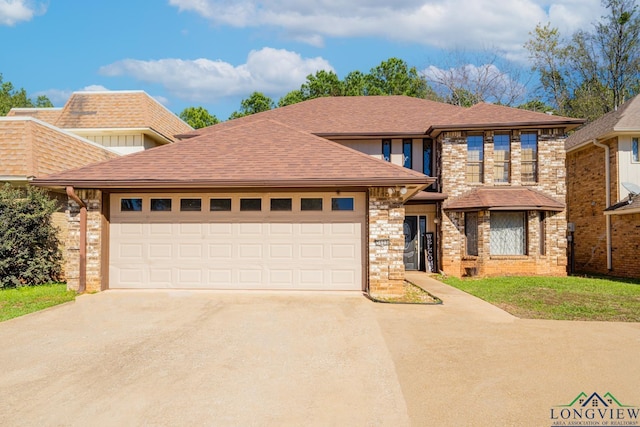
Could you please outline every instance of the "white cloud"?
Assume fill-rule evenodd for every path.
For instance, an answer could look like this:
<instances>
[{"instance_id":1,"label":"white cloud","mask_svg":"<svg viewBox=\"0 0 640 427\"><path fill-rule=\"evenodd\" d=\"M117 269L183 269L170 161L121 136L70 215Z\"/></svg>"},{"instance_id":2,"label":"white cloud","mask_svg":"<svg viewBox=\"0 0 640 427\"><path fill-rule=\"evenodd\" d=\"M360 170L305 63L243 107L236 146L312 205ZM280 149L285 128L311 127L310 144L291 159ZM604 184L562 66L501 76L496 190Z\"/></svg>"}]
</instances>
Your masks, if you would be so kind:
<instances>
[{"instance_id":1,"label":"white cloud","mask_svg":"<svg viewBox=\"0 0 640 427\"><path fill-rule=\"evenodd\" d=\"M108 91L110 90L101 85L89 85L79 90L82 91Z\"/></svg>"},{"instance_id":2,"label":"white cloud","mask_svg":"<svg viewBox=\"0 0 640 427\"><path fill-rule=\"evenodd\" d=\"M313 74L319 70L334 70L324 58L302 58L298 53L266 47L260 50L250 52L245 64L236 66L220 60L201 59L187 60L173 58L147 61L134 59L126 59L101 67L99 73L108 76L131 76L143 82L160 84L176 97L192 101L210 102L222 97L246 96L255 91L262 92L270 96L284 94L300 86L309 74Z\"/></svg>"},{"instance_id":3,"label":"white cloud","mask_svg":"<svg viewBox=\"0 0 640 427\"><path fill-rule=\"evenodd\" d=\"M46 5L42 4L35 4L31 1L27 0L0 0L0 25L12 26L19 22L25 21L29 21L36 15L45 13L46 9Z\"/></svg>"},{"instance_id":4,"label":"white cloud","mask_svg":"<svg viewBox=\"0 0 640 427\"><path fill-rule=\"evenodd\" d=\"M41 91L34 93L34 97L45 95L55 106L62 106L66 102L73 92L70 90L50 89L49 90Z\"/></svg>"},{"instance_id":5,"label":"white cloud","mask_svg":"<svg viewBox=\"0 0 640 427\"><path fill-rule=\"evenodd\" d=\"M169 4L175 6L181 11L195 12L215 24L237 27L269 27L285 33L289 38L321 47L326 37L362 37L371 36L444 48L494 46L508 53L512 57L520 57L525 42L536 24L550 22L561 29L563 33L570 34L579 28L584 28L604 14L599 0L512 0L506 1L484 0L403 0L393 1L371 0L353 0L349 1L329 0L314 2L294 0L169 0Z\"/></svg>"}]
</instances>

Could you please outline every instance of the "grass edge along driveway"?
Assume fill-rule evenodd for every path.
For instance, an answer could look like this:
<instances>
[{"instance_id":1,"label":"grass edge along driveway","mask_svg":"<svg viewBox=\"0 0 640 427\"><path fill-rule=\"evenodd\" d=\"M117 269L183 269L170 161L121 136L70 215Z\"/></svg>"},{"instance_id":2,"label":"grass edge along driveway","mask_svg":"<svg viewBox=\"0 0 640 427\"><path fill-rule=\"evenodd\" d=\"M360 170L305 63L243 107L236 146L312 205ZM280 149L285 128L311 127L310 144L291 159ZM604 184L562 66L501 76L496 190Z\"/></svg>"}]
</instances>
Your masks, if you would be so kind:
<instances>
[{"instance_id":1,"label":"grass edge along driveway","mask_svg":"<svg viewBox=\"0 0 640 427\"><path fill-rule=\"evenodd\" d=\"M65 284L46 284L48 285L28 286L12 289L4 289L0 290L0 322L40 310L63 303L74 300L76 296L75 291L68 291Z\"/></svg>"},{"instance_id":2,"label":"grass edge along driveway","mask_svg":"<svg viewBox=\"0 0 640 427\"><path fill-rule=\"evenodd\" d=\"M498 277L477 279L471 278L460 279L453 277L438 277L441 281L491 303L520 318L539 319L605 321L640 322L640 280L569 276L571 277Z\"/></svg>"}]
</instances>

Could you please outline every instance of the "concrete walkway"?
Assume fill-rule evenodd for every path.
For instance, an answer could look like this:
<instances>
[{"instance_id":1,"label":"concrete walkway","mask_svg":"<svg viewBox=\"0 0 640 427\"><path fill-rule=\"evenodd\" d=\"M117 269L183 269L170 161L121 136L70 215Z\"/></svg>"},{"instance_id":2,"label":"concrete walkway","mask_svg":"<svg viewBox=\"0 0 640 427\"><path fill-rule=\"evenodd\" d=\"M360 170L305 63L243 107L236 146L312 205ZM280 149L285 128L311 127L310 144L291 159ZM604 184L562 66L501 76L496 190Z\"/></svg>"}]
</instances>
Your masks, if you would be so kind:
<instances>
[{"instance_id":1,"label":"concrete walkway","mask_svg":"<svg viewBox=\"0 0 640 427\"><path fill-rule=\"evenodd\" d=\"M445 301L442 305L400 305L375 303L356 293L290 293L179 291L111 291L79 297L75 302L0 324L0 396L0 426L113 426L128 425L173 426L437 426L551 426L550 411L553 406L570 403L579 393L610 392L624 404L640 406L640 324L521 320L471 296L417 273L409 278Z\"/></svg>"}]
</instances>

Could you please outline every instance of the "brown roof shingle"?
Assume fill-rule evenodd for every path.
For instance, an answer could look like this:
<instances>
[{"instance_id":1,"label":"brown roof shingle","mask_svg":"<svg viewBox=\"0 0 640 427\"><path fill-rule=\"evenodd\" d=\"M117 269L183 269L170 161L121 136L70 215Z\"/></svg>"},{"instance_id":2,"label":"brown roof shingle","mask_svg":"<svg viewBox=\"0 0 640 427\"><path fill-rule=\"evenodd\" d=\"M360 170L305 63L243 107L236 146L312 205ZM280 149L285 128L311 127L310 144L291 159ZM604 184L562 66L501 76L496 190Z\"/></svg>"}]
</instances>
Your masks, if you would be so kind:
<instances>
[{"instance_id":1,"label":"brown roof shingle","mask_svg":"<svg viewBox=\"0 0 640 427\"><path fill-rule=\"evenodd\" d=\"M99 145L54 127L31 117L8 117L0 119L0 175L18 177L34 177L46 175L64 170L119 157L119 155Z\"/></svg>"},{"instance_id":2,"label":"brown roof shingle","mask_svg":"<svg viewBox=\"0 0 640 427\"><path fill-rule=\"evenodd\" d=\"M565 208L564 204L538 191L524 187L480 187L470 191L463 195L455 199L449 200L443 208L451 210L540 210L561 211Z\"/></svg>"},{"instance_id":3,"label":"brown roof shingle","mask_svg":"<svg viewBox=\"0 0 640 427\"><path fill-rule=\"evenodd\" d=\"M35 118L47 123L55 125L55 123L58 119L62 111L62 108L13 108L7 113L7 117L24 117L26 116Z\"/></svg>"},{"instance_id":4,"label":"brown roof shingle","mask_svg":"<svg viewBox=\"0 0 640 427\"><path fill-rule=\"evenodd\" d=\"M82 188L207 187L296 187L392 185L396 183L426 185L434 180L422 174L347 148L341 145L271 120L254 120L232 127L216 128L199 137L137 153L107 162L49 176L34 182L43 185L72 185Z\"/></svg>"},{"instance_id":5,"label":"brown roof shingle","mask_svg":"<svg viewBox=\"0 0 640 427\"><path fill-rule=\"evenodd\" d=\"M175 141L175 135L194 130L179 118L143 91L105 91L103 92L77 92L73 93L63 108L55 124L59 128L76 130L83 129L149 129L157 133L169 141Z\"/></svg>"}]
</instances>

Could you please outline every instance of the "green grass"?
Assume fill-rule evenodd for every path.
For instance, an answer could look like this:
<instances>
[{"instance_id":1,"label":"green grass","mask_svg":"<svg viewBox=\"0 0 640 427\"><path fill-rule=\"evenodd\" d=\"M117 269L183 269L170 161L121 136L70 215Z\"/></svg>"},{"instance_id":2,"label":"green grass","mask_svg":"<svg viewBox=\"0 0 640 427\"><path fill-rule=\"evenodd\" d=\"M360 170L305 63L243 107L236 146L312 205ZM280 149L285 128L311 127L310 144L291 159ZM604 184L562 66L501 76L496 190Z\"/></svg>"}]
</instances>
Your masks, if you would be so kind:
<instances>
[{"instance_id":1,"label":"green grass","mask_svg":"<svg viewBox=\"0 0 640 427\"><path fill-rule=\"evenodd\" d=\"M75 291L67 291L65 284L49 284L51 285L32 286L28 286L15 289L6 289L0 290L0 321L3 321L20 316L69 301L74 300L76 295Z\"/></svg>"},{"instance_id":2,"label":"green grass","mask_svg":"<svg viewBox=\"0 0 640 427\"><path fill-rule=\"evenodd\" d=\"M568 320L586 320L640 322L640 280L613 279L578 277L506 277L475 279L460 279L453 277L439 279L448 284L480 298L497 306L520 318Z\"/></svg>"}]
</instances>

